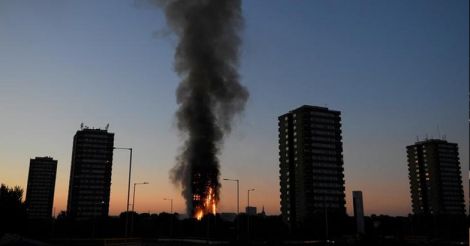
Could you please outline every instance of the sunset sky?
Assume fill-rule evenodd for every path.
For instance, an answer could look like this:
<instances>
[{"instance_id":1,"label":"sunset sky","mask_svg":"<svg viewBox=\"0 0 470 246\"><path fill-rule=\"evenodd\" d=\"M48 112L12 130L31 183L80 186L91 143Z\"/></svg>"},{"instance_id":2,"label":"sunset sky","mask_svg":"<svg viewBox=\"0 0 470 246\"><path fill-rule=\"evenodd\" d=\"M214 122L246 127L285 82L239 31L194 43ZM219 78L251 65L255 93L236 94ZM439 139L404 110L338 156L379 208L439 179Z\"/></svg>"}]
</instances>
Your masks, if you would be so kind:
<instances>
[{"instance_id":1,"label":"sunset sky","mask_svg":"<svg viewBox=\"0 0 470 246\"><path fill-rule=\"evenodd\" d=\"M363 190L366 214L407 215L411 210L405 146L415 143L417 138L446 136L447 140L459 144L466 197L468 193L469 134L468 129L469 43L469 2L465 0L444 1L424 0L291 1L285 0L245 0L242 5L245 22L240 72L243 83L251 93L245 112L235 120L233 130L226 140L220 159L222 178L240 178L241 209L246 206L247 189L254 188L249 201L260 209L264 206L268 214L280 214L279 198L277 116L305 104L325 106L342 112L347 212L352 215L352 190ZM139 186L136 198L136 211L141 212L168 212L171 206L162 198L173 198L175 211L185 213L184 202L179 189L170 182L169 173L181 143L175 124L174 112L177 108L175 93L179 80L173 69L173 55L177 40L166 27L162 11L142 0L63 0L0 0L0 183L26 188L29 159L38 156L51 156L58 160L55 202L56 213L66 208L73 137L82 122L90 127L103 128L109 123L111 132L115 133L115 146L134 148L134 167L133 182L148 181L149 185ZM112 215L118 214L126 208L128 152L116 150L114 154L110 210ZM236 211L236 183L222 181L220 212Z\"/></svg>"}]
</instances>

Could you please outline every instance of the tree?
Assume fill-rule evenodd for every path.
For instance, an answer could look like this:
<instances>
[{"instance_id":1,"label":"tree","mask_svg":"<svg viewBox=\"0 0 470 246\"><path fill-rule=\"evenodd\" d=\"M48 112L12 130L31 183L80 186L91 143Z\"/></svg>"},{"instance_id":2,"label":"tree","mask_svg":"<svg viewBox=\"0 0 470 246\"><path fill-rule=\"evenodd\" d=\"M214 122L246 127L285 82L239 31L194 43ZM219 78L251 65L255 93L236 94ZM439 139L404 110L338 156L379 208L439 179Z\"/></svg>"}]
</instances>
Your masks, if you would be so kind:
<instances>
[{"instance_id":1,"label":"tree","mask_svg":"<svg viewBox=\"0 0 470 246\"><path fill-rule=\"evenodd\" d=\"M6 232L19 232L25 224L26 220L26 212L25 205L22 201L23 197L23 189L18 186L11 188L1 183L0 188L0 234Z\"/></svg>"}]
</instances>

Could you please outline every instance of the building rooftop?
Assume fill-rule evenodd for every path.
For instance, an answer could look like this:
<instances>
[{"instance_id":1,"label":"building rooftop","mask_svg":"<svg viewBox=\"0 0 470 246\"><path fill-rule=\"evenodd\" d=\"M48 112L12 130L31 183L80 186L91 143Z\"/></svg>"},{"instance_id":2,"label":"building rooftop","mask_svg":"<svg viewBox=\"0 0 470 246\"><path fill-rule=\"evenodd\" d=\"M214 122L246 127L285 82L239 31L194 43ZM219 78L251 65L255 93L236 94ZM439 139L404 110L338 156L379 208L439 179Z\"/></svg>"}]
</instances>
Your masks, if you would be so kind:
<instances>
[{"instance_id":1,"label":"building rooftop","mask_svg":"<svg viewBox=\"0 0 470 246\"><path fill-rule=\"evenodd\" d=\"M332 110L326 107L315 106L311 105L303 105L293 110L291 110L287 113L284 114L278 117L280 118L286 115L302 110L309 110L307 109L313 110L311 109L316 110L332 112L341 114L340 113L342 112L336 110Z\"/></svg>"},{"instance_id":2,"label":"building rooftop","mask_svg":"<svg viewBox=\"0 0 470 246\"><path fill-rule=\"evenodd\" d=\"M32 157L31 160L55 160L51 157L47 156L43 157L36 157L33 159Z\"/></svg>"},{"instance_id":3,"label":"building rooftop","mask_svg":"<svg viewBox=\"0 0 470 246\"><path fill-rule=\"evenodd\" d=\"M447 140L443 139L435 139L433 138L429 139L427 138L423 140L419 140L415 142L415 144L409 146L419 145L419 144L436 143L442 143L455 144L453 143L449 143Z\"/></svg>"},{"instance_id":4,"label":"building rooftop","mask_svg":"<svg viewBox=\"0 0 470 246\"><path fill-rule=\"evenodd\" d=\"M106 125L104 129L91 127L91 128L88 126L84 125L84 123L81 123L80 128L78 131L92 131L96 132L99 131L108 132L109 126L109 124Z\"/></svg>"}]
</instances>

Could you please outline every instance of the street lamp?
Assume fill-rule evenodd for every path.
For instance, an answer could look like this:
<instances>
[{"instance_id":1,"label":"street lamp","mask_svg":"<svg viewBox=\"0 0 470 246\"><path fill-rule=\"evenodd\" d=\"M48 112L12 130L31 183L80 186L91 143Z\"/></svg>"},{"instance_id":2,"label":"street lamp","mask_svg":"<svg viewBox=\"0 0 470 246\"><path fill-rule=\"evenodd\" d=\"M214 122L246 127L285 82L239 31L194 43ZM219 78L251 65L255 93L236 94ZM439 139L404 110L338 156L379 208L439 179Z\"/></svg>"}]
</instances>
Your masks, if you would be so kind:
<instances>
[{"instance_id":1,"label":"street lamp","mask_svg":"<svg viewBox=\"0 0 470 246\"><path fill-rule=\"evenodd\" d=\"M134 208L135 206L135 197L136 189L136 185L141 185L150 184L147 182L144 182L140 183L134 183L133 197L132 206L132 211L135 212Z\"/></svg>"},{"instance_id":2,"label":"street lamp","mask_svg":"<svg viewBox=\"0 0 470 246\"><path fill-rule=\"evenodd\" d=\"M103 208L103 206L105 203L104 201L100 201L100 202L95 204L95 208L93 219L92 233L92 237L95 238L96 232L96 222L98 215L96 214L99 214L99 209L101 206L101 212Z\"/></svg>"},{"instance_id":3,"label":"street lamp","mask_svg":"<svg viewBox=\"0 0 470 246\"><path fill-rule=\"evenodd\" d=\"M247 192L247 207L246 211L247 217L247 237L249 241L250 235L250 193L251 191L255 191L255 190L253 187L252 189L248 189Z\"/></svg>"},{"instance_id":4,"label":"street lamp","mask_svg":"<svg viewBox=\"0 0 470 246\"><path fill-rule=\"evenodd\" d=\"M170 213L173 214L173 199L169 198L165 198L162 200L166 200L170 201Z\"/></svg>"},{"instance_id":5,"label":"street lamp","mask_svg":"<svg viewBox=\"0 0 470 246\"><path fill-rule=\"evenodd\" d=\"M162 200L170 201L170 215L171 213L170 218L170 236L174 235L173 234L173 216L174 218L173 211L173 199L171 198L165 198Z\"/></svg>"},{"instance_id":6,"label":"street lamp","mask_svg":"<svg viewBox=\"0 0 470 246\"><path fill-rule=\"evenodd\" d=\"M129 212L129 207L130 189L131 179L132 161L132 156L133 150L132 148L114 147L113 148L113 149L122 150L129 150L130 152L129 166L128 181L128 190L127 195L126 214L126 218L125 233L126 238L128 235L128 230Z\"/></svg>"},{"instance_id":7,"label":"street lamp","mask_svg":"<svg viewBox=\"0 0 470 246\"><path fill-rule=\"evenodd\" d=\"M247 207L250 207L250 193L251 191L255 191L254 187L253 189L248 189L247 194L248 194L247 199L248 197L247 202Z\"/></svg>"},{"instance_id":8,"label":"street lamp","mask_svg":"<svg viewBox=\"0 0 470 246\"><path fill-rule=\"evenodd\" d=\"M236 232L237 237L237 241L239 238L239 220L238 215L239 217L239 179L231 179L225 178L222 180L229 181L233 181L237 183L237 219L236 217L237 225L236 231L237 233Z\"/></svg>"},{"instance_id":9,"label":"street lamp","mask_svg":"<svg viewBox=\"0 0 470 246\"><path fill-rule=\"evenodd\" d=\"M225 178L222 180L229 181L233 181L237 183L237 215L239 215L239 180L237 179L229 179Z\"/></svg>"}]
</instances>

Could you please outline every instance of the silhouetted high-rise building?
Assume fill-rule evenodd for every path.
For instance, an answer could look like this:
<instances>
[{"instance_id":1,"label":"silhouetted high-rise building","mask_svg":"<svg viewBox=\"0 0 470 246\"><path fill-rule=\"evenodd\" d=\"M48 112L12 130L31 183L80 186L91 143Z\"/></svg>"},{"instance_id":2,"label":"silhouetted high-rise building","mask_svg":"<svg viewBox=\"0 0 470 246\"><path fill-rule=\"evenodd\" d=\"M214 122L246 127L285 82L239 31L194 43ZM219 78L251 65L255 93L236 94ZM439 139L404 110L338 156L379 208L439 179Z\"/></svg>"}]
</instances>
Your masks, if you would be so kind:
<instances>
[{"instance_id":1,"label":"silhouetted high-rise building","mask_svg":"<svg viewBox=\"0 0 470 246\"><path fill-rule=\"evenodd\" d=\"M50 219L52 216L53 205L55 185L57 165L57 161L50 157L37 157L34 159L30 159L30 163L28 177L26 197L25 201L26 205L28 218L33 219Z\"/></svg>"},{"instance_id":2,"label":"silhouetted high-rise building","mask_svg":"<svg viewBox=\"0 0 470 246\"><path fill-rule=\"evenodd\" d=\"M106 130L98 129L90 129L86 127L78 131L74 137L72 156L72 162L70 175L67 212L70 217L80 219L97 217L98 216L107 216L109 211L110 192L114 142L114 133L110 133Z\"/></svg>"},{"instance_id":3,"label":"silhouetted high-rise building","mask_svg":"<svg viewBox=\"0 0 470 246\"><path fill-rule=\"evenodd\" d=\"M465 214L464 196L458 150L457 144L437 139L432 139L415 143L414 145L407 146L407 153L411 195L413 214Z\"/></svg>"},{"instance_id":4,"label":"silhouetted high-rise building","mask_svg":"<svg viewBox=\"0 0 470 246\"><path fill-rule=\"evenodd\" d=\"M354 191L352 192L353 198L353 203L354 215L356 222L356 229L357 233L362 234L366 233L365 232L364 213L363 200L362 191Z\"/></svg>"},{"instance_id":5,"label":"silhouetted high-rise building","mask_svg":"<svg viewBox=\"0 0 470 246\"><path fill-rule=\"evenodd\" d=\"M345 214L345 188L344 183L341 126L340 111L329 110L328 108L305 105L278 117L279 141L280 180L281 202L281 211L283 219L290 225L295 225L324 212L340 214Z\"/></svg>"}]
</instances>

